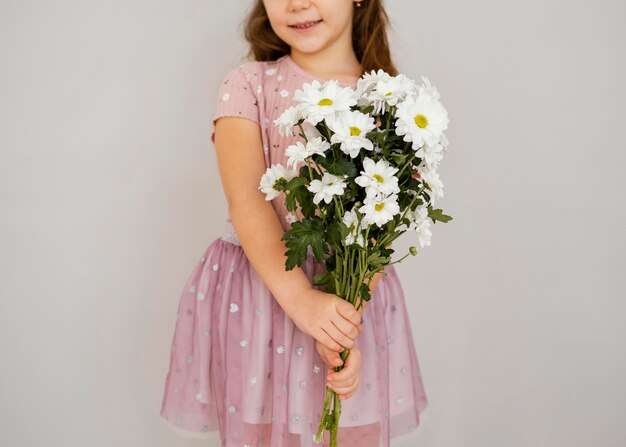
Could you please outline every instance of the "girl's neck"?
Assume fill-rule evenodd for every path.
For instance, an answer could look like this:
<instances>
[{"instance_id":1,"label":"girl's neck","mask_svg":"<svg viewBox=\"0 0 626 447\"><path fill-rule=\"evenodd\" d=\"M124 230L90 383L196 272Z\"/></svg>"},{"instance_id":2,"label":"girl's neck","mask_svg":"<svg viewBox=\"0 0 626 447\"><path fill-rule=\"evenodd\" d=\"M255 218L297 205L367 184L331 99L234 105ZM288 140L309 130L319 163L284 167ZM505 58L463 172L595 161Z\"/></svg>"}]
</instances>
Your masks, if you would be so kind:
<instances>
[{"instance_id":1,"label":"girl's neck","mask_svg":"<svg viewBox=\"0 0 626 447\"><path fill-rule=\"evenodd\" d=\"M357 81L362 75L362 68L352 49L346 51L342 51L331 48L315 53L302 53L292 48L290 54L290 58L305 71L319 78L326 79L336 79L344 82L353 83Z\"/></svg>"}]
</instances>

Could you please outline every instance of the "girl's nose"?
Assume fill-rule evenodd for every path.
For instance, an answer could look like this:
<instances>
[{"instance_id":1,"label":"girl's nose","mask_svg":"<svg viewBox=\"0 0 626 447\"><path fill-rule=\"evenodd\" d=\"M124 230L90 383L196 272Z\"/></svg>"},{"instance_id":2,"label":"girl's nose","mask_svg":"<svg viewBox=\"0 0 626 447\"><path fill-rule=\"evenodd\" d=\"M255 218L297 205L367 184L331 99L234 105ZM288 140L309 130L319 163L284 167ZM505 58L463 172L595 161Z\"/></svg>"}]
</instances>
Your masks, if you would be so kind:
<instances>
[{"instance_id":1,"label":"girl's nose","mask_svg":"<svg viewBox=\"0 0 626 447\"><path fill-rule=\"evenodd\" d=\"M298 11L302 9L308 9L310 6L310 0L288 0L288 9L291 13L292 12Z\"/></svg>"}]
</instances>

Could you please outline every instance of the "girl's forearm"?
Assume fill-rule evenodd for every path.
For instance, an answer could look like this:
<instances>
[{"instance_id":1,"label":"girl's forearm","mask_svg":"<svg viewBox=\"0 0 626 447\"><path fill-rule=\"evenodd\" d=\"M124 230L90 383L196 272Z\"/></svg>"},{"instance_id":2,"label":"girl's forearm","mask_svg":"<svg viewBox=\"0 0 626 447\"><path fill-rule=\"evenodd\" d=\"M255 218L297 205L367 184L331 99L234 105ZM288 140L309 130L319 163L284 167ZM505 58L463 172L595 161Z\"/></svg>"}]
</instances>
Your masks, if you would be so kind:
<instances>
[{"instance_id":1,"label":"girl's forearm","mask_svg":"<svg viewBox=\"0 0 626 447\"><path fill-rule=\"evenodd\" d=\"M297 267L287 272L285 268L286 250L285 241L281 240L284 230L276 213L271 203L259 195L248 199L241 199L229 204L231 220L246 256L259 276L264 282L281 307L282 307L289 316L297 304L295 300L300 292L313 286L301 267Z\"/></svg>"}]
</instances>

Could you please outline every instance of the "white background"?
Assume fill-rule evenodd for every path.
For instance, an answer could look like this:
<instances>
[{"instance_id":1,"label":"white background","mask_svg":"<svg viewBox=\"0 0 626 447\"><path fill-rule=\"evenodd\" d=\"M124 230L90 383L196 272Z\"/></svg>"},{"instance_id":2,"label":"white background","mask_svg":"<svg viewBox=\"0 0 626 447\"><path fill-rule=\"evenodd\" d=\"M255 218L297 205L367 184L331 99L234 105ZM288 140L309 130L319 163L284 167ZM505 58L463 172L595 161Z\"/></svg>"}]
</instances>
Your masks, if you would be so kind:
<instances>
[{"instance_id":1,"label":"white background","mask_svg":"<svg viewBox=\"0 0 626 447\"><path fill-rule=\"evenodd\" d=\"M429 404L416 438L397 446L460 447L545 447L622 446L626 444L625 218L623 172L626 160L623 133L626 120L624 3L620 1L412 1L386 1L394 28L390 37L399 70L416 79L425 74L440 91L451 120L447 134L452 146L440 170L446 195L438 204L455 220L433 226L433 245L397 267L405 290ZM209 131L219 83L228 70L244 61L245 47L240 26L247 2L130 0L120 1L58 1L0 0L0 445L9 447L218 446L179 437L160 422L159 413L179 292L205 247L222 232L226 211ZM417 241L413 237L398 243L398 254Z\"/></svg>"}]
</instances>

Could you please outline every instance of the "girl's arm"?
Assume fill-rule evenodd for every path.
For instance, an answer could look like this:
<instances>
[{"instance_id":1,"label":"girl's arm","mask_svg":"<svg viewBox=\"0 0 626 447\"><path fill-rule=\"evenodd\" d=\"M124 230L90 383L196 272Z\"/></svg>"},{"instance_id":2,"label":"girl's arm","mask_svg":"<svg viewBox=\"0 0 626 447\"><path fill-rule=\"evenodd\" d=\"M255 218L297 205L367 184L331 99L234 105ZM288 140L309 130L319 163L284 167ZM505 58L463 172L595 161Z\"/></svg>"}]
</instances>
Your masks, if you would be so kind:
<instances>
[{"instance_id":1,"label":"girl's arm","mask_svg":"<svg viewBox=\"0 0 626 447\"><path fill-rule=\"evenodd\" d=\"M215 124L214 140L222 183L230 210L231 220L247 258L279 304L297 327L330 349L339 352L354 345L354 340L361 328L359 315L351 304L335 295L316 290L300 266L288 271L285 269L286 245L281 239L284 231L272 204L258 188L261 177L266 170L259 124L247 119L238 117L221 117Z\"/></svg>"},{"instance_id":2,"label":"girl's arm","mask_svg":"<svg viewBox=\"0 0 626 447\"><path fill-rule=\"evenodd\" d=\"M221 180L230 211L231 220L244 251L251 264L284 310L290 315L296 305L295 300L300 293L312 288L312 284L302 269L298 266L289 271L285 271L286 249L285 241L281 241L284 230L271 202L265 200L265 194L258 189L260 180L266 169L259 124L245 118L229 117L222 117L215 122L214 144Z\"/></svg>"}]
</instances>

